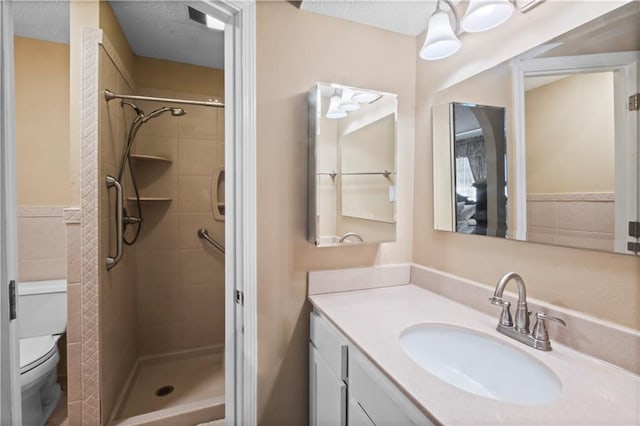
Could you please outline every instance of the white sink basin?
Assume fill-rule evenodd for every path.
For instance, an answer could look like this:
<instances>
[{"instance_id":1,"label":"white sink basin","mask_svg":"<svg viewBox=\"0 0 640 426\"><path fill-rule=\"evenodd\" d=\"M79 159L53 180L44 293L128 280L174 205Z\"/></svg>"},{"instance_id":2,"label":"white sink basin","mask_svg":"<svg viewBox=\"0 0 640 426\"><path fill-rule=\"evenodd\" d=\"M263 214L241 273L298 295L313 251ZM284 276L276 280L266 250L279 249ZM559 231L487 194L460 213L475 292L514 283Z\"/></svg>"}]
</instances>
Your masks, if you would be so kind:
<instances>
[{"instance_id":1,"label":"white sink basin","mask_svg":"<svg viewBox=\"0 0 640 426\"><path fill-rule=\"evenodd\" d=\"M468 329L452 325L429 323L411 327L401 332L400 343L405 353L422 368L442 380L461 389L478 395L503 401L527 404L540 404L554 400L561 394L562 386L558 378L548 367L518 348L488 335Z\"/></svg>"}]
</instances>

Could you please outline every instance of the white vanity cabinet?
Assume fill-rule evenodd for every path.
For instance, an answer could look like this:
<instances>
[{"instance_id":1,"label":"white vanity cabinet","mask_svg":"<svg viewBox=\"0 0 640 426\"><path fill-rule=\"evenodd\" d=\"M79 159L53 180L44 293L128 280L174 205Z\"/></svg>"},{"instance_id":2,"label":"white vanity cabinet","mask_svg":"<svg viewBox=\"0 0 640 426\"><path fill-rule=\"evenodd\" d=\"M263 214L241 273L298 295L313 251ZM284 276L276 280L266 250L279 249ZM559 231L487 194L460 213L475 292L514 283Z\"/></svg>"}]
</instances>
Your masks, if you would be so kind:
<instances>
[{"instance_id":1,"label":"white vanity cabinet","mask_svg":"<svg viewBox=\"0 0 640 426\"><path fill-rule=\"evenodd\" d=\"M358 426L381 425L433 425L364 355L324 318L314 311L311 315L310 345L310 426L330 426L339 425Z\"/></svg>"},{"instance_id":2,"label":"white vanity cabinet","mask_svg":"<svg viewBox=\"0 0 640 426\"><path fill-rule=\"evenodd\" d=\"M347 341L325 320L315 313L311 313L309 352L310 363L310 426L347 426Z\"/></svg>"}]
</instances>

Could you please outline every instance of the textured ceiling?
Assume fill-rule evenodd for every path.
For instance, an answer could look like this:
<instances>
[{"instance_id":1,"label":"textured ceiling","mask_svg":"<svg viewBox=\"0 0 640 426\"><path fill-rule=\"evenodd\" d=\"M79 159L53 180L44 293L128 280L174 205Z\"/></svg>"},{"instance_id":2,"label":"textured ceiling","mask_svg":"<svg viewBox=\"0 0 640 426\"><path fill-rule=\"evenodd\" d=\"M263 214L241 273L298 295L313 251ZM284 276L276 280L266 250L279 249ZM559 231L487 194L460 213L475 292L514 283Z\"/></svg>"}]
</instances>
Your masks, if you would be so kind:
<instances>
[{"instance_id":1,"label":"textured ceiling","mask_svg":"<svg viewBox=\"0 0 640 426\"><path fill-rule=\"evenodd\" d=\"M435 9L436 0L416 0L412 1L402 0L362 0L358 1L326 0L304 0L299 8L303 10L356 22L407 35L416 36L425 30L430 16ZM452 1L455 5L458 1Z\"/></svg>"},{"instance_id":2,"label":"textured ceiling","mask_svg":"<svg viewBox=\"0 0 640 426\"><path fill-rule=\"evenodd\" d=\"M14 2L14 32L18 36L60 43L69 44L69 6L68 1L55 0L41 1L19 0Z\"/></svg>"},{"instance_id":3,"label":"textured ceiling","mask_svg":"<svg viewBox=\"0 0 640 426\"><path fill-rule=\"evenodd\" d=\"M175 1L117 1L111 0L110 3L131 46L136 55L161 59L215 68L224 68L224 33L212 30L201 24L191 21L188 16L187 4L197 8L197 2Z\"/></svg>"},{"instance_id":4,"label":"textured ceiling","mask_svg":"<svg viewBox=\"0 0 640 426\"><path fill-rule=\"evenodd\" d=\"M215 68L224 68L224 34L192 21L188 17L187 5L197 7L198 1L112 1L110 3L133 50L137 55ZM42 1L18 0L14 4L14 31L18 36L69 44L69 0L46 0Z\"/></svg>"}]
</instances>

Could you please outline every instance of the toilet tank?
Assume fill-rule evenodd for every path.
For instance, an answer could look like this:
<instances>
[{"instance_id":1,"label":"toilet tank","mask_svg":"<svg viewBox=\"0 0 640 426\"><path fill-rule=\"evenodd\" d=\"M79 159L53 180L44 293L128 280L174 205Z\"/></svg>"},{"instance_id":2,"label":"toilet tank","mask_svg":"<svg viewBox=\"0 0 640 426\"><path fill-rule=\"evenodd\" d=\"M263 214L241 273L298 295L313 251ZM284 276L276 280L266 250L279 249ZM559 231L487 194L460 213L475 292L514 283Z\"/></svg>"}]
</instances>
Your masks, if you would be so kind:
<instances>
[{"instance_id":1,"label":"toilet tank","mask_svg":"<svg viewBox=\"0 0 640 426\"><path fill-rule=\"evenodd\" d=\"M66 331L67 317L67 280L49 280L45 281L22 282L18 284L18 317L19 337L22 338L60 334Z\"/></svg>"}]
</instances>

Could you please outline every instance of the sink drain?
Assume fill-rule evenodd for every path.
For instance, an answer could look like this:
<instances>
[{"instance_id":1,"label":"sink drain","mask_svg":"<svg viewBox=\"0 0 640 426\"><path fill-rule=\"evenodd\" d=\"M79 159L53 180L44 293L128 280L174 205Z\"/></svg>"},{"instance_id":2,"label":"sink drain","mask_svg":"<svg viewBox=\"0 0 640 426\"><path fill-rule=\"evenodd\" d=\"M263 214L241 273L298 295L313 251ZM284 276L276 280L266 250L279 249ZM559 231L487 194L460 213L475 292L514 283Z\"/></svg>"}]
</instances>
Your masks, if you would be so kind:
<instances>
[{"instance_id":1,"label":"sink drain","mask_svg":"<svg viewBox=\"0 0 640 426\"><path fill-rule=\"evenodd\" d=\"M164 386L159 388L155 391L155 395L159 397L161 397L166 396L170 394L174 391L174 387L169 385L168 386Z\"/></svg>"}]
</instances>

